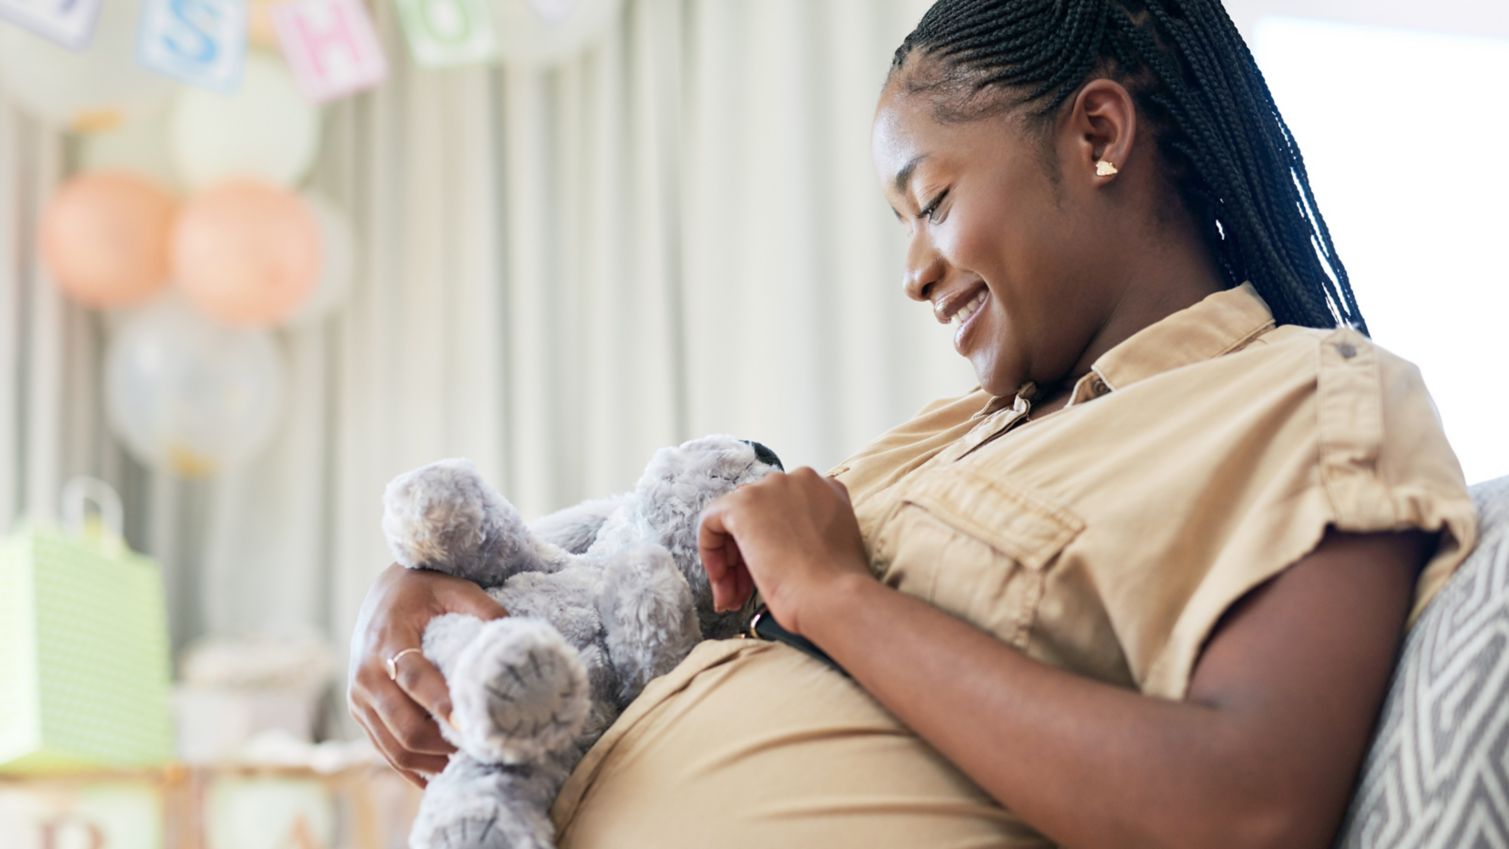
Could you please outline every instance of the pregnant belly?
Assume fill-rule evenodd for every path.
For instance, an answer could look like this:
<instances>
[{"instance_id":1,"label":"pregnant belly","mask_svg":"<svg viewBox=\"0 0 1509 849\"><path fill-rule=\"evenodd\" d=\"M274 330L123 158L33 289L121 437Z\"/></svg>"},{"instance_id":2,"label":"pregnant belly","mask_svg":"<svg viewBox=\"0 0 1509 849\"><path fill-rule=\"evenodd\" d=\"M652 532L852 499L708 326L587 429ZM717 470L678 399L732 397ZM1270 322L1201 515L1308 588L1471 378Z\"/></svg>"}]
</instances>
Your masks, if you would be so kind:
<instances>
[{"instance_id":1,"label":"pregnant belly","mask_svg":"<svg viewBox=\"0 0 1509 849\"><path fill-rule=\"evenodd\" d=\"M677 669L651 684L585 757L563 789L552 812L563 849L620 849L638 847L840 849L1042 847L1051 845L1002 808L900 724L851 681L789 647L746 639L702 643Z\"/></svg>"}]
</instances>

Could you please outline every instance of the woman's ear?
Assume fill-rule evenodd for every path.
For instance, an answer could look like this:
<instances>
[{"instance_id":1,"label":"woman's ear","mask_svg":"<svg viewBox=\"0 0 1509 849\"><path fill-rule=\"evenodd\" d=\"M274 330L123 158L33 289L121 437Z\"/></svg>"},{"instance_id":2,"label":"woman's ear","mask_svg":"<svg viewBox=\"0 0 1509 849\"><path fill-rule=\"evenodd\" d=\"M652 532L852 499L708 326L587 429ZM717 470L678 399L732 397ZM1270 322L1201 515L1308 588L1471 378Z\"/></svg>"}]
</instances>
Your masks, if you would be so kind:
<instances>
[{"instance_id":1,"label":"woman's ear","mask_svg":"<svg viewBox=\"0 0 1509 849\"><path fill-rule=\"evenodd\" d=\"M1097 185L1109 184L1130 160L1137 132L1137 114L1134 99L1128 90L1115 80L1098 78L1085 84L1076 95L1067 117L1068 157L1064 165L1066 179L1084 178Z\"/></svg>"}]
</instances>

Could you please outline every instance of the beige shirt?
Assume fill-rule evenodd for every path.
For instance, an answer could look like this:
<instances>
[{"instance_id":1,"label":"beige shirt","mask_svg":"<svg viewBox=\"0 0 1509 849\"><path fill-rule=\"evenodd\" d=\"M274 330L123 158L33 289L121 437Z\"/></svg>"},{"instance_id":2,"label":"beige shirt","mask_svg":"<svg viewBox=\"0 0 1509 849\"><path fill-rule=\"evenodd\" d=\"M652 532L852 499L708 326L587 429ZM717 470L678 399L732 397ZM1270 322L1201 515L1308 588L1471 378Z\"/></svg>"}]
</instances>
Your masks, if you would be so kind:
<instances>
[{"instance_id":1,"label":"beige shirt","mask_svg":"<svg viewBox=\"0 0 1509 849\"><path fill-rule=\"evenodd\" d=\"M1098 359L1062 409L1034 419L1025 398L995 399L980 391L934 404L831 471L849 486L874 573L886 583L963 618L1044 663L1160 698L1183 699L1201 647L1227 608L1313 549L1328 526L1355 533L1415 528L1441 533L1439 546L1420 578L1411 623L1470 550L1476 535L1475 511L1419 371L1354 331L1275 327L1270 312L1250 284L1220 292L1139 332ZM673 672L652 683L579 764L552 809L564 849L623 847L1008 847L1050 845L909 732L854 683L784 645L733 640L703 643Z\"/></svg>"}]
</instances>

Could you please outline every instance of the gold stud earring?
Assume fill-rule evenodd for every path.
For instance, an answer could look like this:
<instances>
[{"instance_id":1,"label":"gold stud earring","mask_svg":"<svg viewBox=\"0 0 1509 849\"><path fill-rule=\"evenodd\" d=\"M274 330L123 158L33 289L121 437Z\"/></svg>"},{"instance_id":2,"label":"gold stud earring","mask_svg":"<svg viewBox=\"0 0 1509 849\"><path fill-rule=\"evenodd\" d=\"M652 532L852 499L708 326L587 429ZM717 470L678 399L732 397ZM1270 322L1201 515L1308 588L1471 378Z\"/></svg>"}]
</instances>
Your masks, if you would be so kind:
<instances>
[{"instance_id":1,"label":"gold stud earring","mask_svg":"<svg viewBox=\"0 0 1509 849\"><path fill-rule=\"evenodd\" d=\"M1101 160L1097 162L1096 171L1097 176L1102 177L1116 176L1120 172L1113 163L1105 160Z\"/></svg>"}]
</instances>

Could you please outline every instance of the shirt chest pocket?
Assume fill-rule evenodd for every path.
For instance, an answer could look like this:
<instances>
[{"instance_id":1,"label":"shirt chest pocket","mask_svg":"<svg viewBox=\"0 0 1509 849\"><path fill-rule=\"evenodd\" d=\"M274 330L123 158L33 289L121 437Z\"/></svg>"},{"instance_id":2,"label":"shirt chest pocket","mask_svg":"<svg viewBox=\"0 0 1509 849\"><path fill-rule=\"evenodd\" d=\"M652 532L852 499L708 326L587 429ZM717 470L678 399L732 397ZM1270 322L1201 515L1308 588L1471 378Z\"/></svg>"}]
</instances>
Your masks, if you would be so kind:
<instances>
[{"instance_id":1,"label":"shirt chest pocket","mask_svg":"<svg viewBox=\"0 0 1509 849\"><path fill-rule=\"evenodd\" d=\"M1025 650L1044 595L1048 573L1066 546L1083 530L1083 521L1066 509L1028 490L985 477L965 468L947 467L922 472L913 480L903 482L875 532L871 547L872 565L884 583L929 602Z\"/></svg>"}]
</instances>

